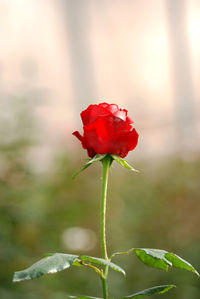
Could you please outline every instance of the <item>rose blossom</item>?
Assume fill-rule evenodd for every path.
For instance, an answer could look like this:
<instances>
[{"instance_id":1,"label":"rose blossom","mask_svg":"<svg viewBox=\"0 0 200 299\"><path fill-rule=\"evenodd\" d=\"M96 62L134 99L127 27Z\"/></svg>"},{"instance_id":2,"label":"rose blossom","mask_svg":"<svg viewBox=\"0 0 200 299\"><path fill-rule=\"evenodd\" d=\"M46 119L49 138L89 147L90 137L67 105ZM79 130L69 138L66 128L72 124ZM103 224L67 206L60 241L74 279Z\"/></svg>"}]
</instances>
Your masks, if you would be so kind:
<instances>
[{"instance_id":1,"label":"rose blossom","mask_svg":"<svg viewBox=\"0 0 200 299\"><path fill-rule=\"evenodd\" d=\"M89 157L93 157L97 154L104 154L109 153L119 155L122 159L127 155L129 151L133 150L136 146L138 141L138 134L132 126L133 122L131 118L127 114L127 110L121 109L115 104L102 103L97 105L91 105L85 110L81 112L81 116L83 124L83 137L78 131L72 132L81 142L84 149L87 149Z\"/></svg>"}]
</instances>

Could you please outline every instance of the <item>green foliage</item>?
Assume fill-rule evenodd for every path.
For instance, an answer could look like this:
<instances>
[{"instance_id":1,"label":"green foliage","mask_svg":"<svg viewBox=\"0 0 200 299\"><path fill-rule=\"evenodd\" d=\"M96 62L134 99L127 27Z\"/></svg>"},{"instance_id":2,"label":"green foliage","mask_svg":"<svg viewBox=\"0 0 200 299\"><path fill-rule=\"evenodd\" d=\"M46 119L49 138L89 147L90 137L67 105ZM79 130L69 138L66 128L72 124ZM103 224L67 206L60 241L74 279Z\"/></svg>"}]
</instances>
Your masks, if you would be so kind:
<instances>
[{"instance_id":1,"label":"green foliage","mask_svg":"<svg viewBox=\"0 0 200 299\"><path fill-rule=\"evenodd\" d=\"M19 271L15 272L13 279L13 282L17 282L21 281L26 280L37 278L45 274L50 274L54 273L59 272L68 268L73 265L78 266L88 266L88 264L81 263L83 262L89 262L101 265L110 267L114 270L123 273L125 276L125 273L123 269L115 264L109 261L99 258L88 256L80 256L76 255L59 253L54 253L56 254L50 254L41 260L35 263L31 266L23 271ZM97 269L99 268L94 268L95 271L101 275L102 272Z\"/></svg>"},{"instance_id":2,"label":"green foliage","mask_svg":"<svg viewBox=\"0 0 200 299\"><path fill-rule=\"evenodd\" d=\"M80 258L82 261L86 261L102 265L107 266L118 272L120 272L124 275L125 275L125 271L122 268L115 264L111 262L101 258L98 258L89 256L85 256L81 255Z\"/></svg>"},{"instance_id":3,"label":"green foliage","mask_svg":"<svg viewBox=\"0 0 200 299\"><path fill-rule=\"evenodd\" d=\"M0 298L11 299L56 299L67 298L67 294L94 294L101 298L96 276L92 270L81 267L70 267L69 271L63 271L54 276L44 276L40 279L20 284L10 283L13 273L17 269L25 269L34 260L48 251L52 252L68 250L62 240L63 231L74 226L78 226L91 229L98 235L99 231L97 220L99 216L99 197L100 163L96 163L94 167L89 168L79 179L78 186L76 181L71 180L74 169L78 169L83 157L82 152L67 152L67 146L58 150L47 173L36 173L30 160L29 153L32 149L34 136L39 134L33 129L32 118L28 116L31 109L20 111L19 101L16 101L16 113L11 113L12 121L1 122L0 166L0 237L1 241L0 260L1 265L0 278ZM132 175L128 172L119 170L113 165L109 183L108 207L108 217L109 253L117 248L121 250L135 246L165 248L185 257L195 265L199 265L199 258L200 244L199 231L200 190L199 186L200 166L200 159L191 155L189 160L183 160L178 158L162 160L160 164L158 160L147 162L137 161L138 169L141 169L142 175ZM110 271L110 286L114 298L130 293L134 281L134 290L142 289L144 281L148 285L156 285L163 284L167 281L172 281L180 287L170 294L170 299L195 299L200 297L200 284L195 275L191 275L185 271L174 270L169 272L153 271L148 267L144 267L135 259L127 257L116 261L128 272L125 280L116 271ZM99 243L93 249L81 251L89 255L100 256ZM168 261L172 263L169 256ZM28 101L27 97L24 102Z\"/></svg>"},{"instance_id":4,"label":"green foliage","mask_svg":"<svg viewBox=\"0 0 200 299\"><path fill-rule=\"evenodd\" d=\"M103 299L98 297L85 296L82 295L78 296L68 296L68 298L74 299L72 298L77 299Z\"/></svg>"},{"instance_id":5,"label":"green foliage","mask_svg":"<svg viewBox=\"0 0 200 299\"><path fill-rule=\"evenodd\" d=\"M149 266L151 266L160 269L168 270L168 266L173 266L177 268L181 268L193 272L199 276L199 273L195 270L193 266L178 256L172 253L168 253L168 252L164 250L154 249L149 249L141 248L139 249L133 249L131 250L135 251L139 259Z\"/></svg>"},{"instance_id":6,"label":"green foliage","mask_svg":"<svg viewBox=\"0 0 200 299\"><path fill-rule=\"evenodd\" d=\"M163 250L145 249L133 249L135 252L138 258L147 265L153 267L164 270L168 270L169 265L172 266L172 264L166 259L165 255L167 252Z\"/></svg>"},{"instance_id":7,"label":"green foliage","mask_svg":"<svg viewBox=\"0 0 200 299\"><path fill-rule=\"evenodd\" d=\"M25 270L21 271L15 272L13 279L13 282L15 282L32 279L39 277L45 274L56 273L68 268L72 265L77 261L78 257L77 255L64 254L58 253L56 253L51 256L48 256L37 262Z\"/></svg>"},{"instance_id":8,"label":"green foliage","mask_svg":"<svg viewBox=\"0 0 200 299\"><path fill-rule=\"evenodd\" d=\"M122 297L122 299L131 298L135 298L135 299L156 294L161 294L165 293L176 286L172 285L160 285L162 286L158 286L150 288L144 290L131 295Z\"/></svg>"},{"instance_id":9,"label":"green foliage","mask_svg":"<svg viewBox=\"0 0 200 299\"><path fill-rule=\"evenodd\" d=\"M173 253L169 253L169 252L165 254L166 259L171 262L174 267L184 269L190 271L194 273L198 276L199 276L199 274L191 264L180 257Z\"/></svg>"},{"instance_id":10,"label":"green foliage","mask_svg":"<svg viewBox=\"0 0 200 299\"><path fill-rule=\"evenodd\" d=\"M199 276L199 274L191 264L180 257L173 253L170 253L164 250L157 249L143 248L133 248L125 252L117 252L112 255L112 257L117 256L115 255L127 254L131 252L135 252L138 258L144 263L149 266L167 271L170 265L171 266L175 266L173 267L184 269L192 272Z\"/></svg>"}]
</instances>

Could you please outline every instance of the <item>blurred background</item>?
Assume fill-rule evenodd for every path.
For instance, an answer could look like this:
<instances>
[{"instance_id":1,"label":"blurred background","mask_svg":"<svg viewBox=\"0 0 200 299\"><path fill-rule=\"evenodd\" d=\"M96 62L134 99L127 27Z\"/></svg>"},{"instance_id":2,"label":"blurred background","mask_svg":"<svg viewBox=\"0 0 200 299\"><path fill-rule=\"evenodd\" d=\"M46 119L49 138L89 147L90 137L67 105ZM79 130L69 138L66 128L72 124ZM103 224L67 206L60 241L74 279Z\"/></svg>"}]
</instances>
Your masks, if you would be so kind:
<instances>
[{"instance_id":1,"label":"blurred background","mask_svg":"<svg viewBox=\"0 0 200 299\"><path fill-rule=\"evenodd\" d=\"M38 299L59 299L80 294L101 297L101 283L90 269L72 268L57 274L49 275L36 280L13 284L12 279L13 272L27 267L49 252L81 253L100 256L99 232L101 167L100 163L91 167L73 181L72 174L79 169L87 155L71 133L75 130L82 130L80 112L89 105L105 101L116 104L128 110L140 135L138 147L127 157L129 161L141 173L135 174L114 164L110 175L107 223L109 253L134 247L145 247L165 249L176 253L200 269L200 238L199 234L200 214L200 59L200 2L196 0L109 0L51 0L47 1L31 0L0 0L0 211L0 299ZM160 284L174 283L178 288L162 296L173 299L196 299L200 297L199 279L192 274L174 268L167 273L146 267L134 255L117 257L115 261L127 271L126 279L110 271L110 289L113 296L118 297Z\"/></svg>"}]
</instances>

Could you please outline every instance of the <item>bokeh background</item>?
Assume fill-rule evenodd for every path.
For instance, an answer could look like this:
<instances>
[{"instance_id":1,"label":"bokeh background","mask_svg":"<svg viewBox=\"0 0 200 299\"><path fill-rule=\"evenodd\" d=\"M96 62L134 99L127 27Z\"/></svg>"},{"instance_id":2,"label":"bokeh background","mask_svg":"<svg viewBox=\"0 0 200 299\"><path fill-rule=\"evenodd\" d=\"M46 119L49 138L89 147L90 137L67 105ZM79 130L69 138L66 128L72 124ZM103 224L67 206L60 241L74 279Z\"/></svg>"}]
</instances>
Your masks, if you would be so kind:
<instances>
[{"instance_id":1,"label":"bokeh background","mask_svg":"<svg viewBox=\"0 0 200 299\"><path fill-rule=\"evenodd\" d=\"M49 252L81 253L100 256L99 232L101 165L94 165L72 181L72 174L79 169L87 155L81 148L79 142L70 134L75 130L81 130L80 112L90 104L105 101L116 104L128 110L140 135L138 147L128 156L129 162L141 172L135 175L113 163L109 184L107 224L109 253L134 247L145 247L165 249L177 253L200 269L200 238L199 234L200 220L200 58L200 4L199 0L62 0L0 0L0 265L0 298L7 299L59 299L78 294L101 296L101 283L90 269L72 268L57 274L49 275L36 280L12 284L13 272L27 267ZM176 269L171 270L167 273L146 267L133 255L116 258L115 262L126 269L126 279L110 271L110 289L114 298L156 285L171 283L176 284L178 288L162 296L171 299L196 299L200 297L200 282L194 274Z\"/></svg>"}]
</instances>

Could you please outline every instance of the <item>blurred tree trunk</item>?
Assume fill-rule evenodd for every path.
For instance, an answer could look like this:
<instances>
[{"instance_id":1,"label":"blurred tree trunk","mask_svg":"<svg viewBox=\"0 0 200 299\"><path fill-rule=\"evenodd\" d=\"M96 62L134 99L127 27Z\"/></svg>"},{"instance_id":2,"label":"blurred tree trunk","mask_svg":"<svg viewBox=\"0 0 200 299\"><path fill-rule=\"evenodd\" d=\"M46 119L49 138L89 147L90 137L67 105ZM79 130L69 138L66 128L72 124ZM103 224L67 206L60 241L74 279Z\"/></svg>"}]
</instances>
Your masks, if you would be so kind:
<instances>
[{"instance_id":1,"label":"blurred tree trunk","mask_svg":"<svg viewBox=\"0 0 200 299\"><path fill-rule=\"evenodd\" d=\"M191 68L190 57L189 41L188 34L187 21L186 0L166 0L167 8L167 14L169 37L169 42L171 49L172 78L175 105L176 123L176 131L177 149L182 151L183 147L190 149L195 147L197 136L195 112L195 98L193 86L192 72Z\"/></svg>"},{"instance_id":2,"label":"blurred tree trunk","mask_svg":"<svg viewBox=\"0 0 200 299\"><path fill-rule=\"evenodd\" d=\"M68 45L70 54L71 66L71 73L73 84L74 96L77 106L78 111L77 115L79 115L80 109L80 104L84 109L90 104L96 101L96 96L95 79L92 59L90 33L90 18L89 11L90 1L78 0L61 0L61 8L63 8L63 14L66 24L66 28Z\"/></svg>"}]
</instances>

